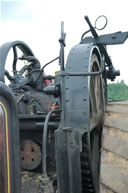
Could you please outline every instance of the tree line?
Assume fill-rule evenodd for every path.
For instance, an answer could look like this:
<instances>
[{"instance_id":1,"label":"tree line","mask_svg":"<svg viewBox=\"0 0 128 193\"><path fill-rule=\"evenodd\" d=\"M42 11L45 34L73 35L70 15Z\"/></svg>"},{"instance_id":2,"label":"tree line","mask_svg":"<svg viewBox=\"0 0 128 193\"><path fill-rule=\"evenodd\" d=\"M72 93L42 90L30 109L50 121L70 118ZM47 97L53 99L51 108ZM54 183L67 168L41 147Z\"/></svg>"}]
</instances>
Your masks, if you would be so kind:
<instances>
[{"instance_id":1,"label":"tree line","mask_svg":"<svg viewBox=\"0 0 128 193\"><path fill-rule=\"evenodd\" d=\"M108 101L121 101L128 100L128 85L125 84L124 80L121 80L120 82L108 84Z\"/></svg>"}]
</instances>

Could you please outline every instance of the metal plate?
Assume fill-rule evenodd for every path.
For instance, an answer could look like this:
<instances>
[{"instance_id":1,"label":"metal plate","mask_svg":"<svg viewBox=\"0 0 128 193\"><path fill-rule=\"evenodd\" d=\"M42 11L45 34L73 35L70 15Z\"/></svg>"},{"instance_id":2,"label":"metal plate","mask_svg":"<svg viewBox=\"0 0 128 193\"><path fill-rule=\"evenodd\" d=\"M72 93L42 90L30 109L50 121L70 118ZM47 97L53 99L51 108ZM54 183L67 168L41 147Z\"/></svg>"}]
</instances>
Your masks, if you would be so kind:
<instances>
[{"instance_id":1,"label":"metal plate","mask_svg":"<svg viewBox=\"0 0 128 193\"><path fill-rule=\"evenodd\" d=\"M39 145L33 141L28 139L29 140L22 140L21 143L21 167L26 170L33 170L35 169L40 165L41 161L41 149Z\"/></svg>"}]
</instances>

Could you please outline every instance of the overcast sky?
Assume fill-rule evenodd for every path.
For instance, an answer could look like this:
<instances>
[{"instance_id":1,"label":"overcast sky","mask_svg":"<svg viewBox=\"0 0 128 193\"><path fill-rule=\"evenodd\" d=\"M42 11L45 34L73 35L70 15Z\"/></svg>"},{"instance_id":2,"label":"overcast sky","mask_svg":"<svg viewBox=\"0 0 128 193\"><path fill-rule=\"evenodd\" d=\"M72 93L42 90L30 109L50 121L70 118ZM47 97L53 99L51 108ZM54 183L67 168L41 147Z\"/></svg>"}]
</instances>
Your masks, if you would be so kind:
<instances>
[{"instance_id":1,"label":"overcast sky","mask_svg":"<svg viewBox=\"0 0 128 193\"><path fill-rule=\"evenodd\" d=\"M89 29L84 19L84 15L88 15L93 23L98 16L103 14L107 16L108 20L108 24L106 28L98 34L110 33L120 31L128 31L128 6L126 0L117 1L113 0L34 0L16 1L8 0L10 1L1 0L0 3L1 18L0 19L0 45L8 41L19 40L26 42L31 48L35 54L36 57L38 57L42 65L49 61L58 56L59 52L59 45L58 40L60 36L60 22L63 21L65 22L65 30L67 34L66 39L66 57L71 47L80 42L80 38L82 33ZM123 45L113 46L109 46L108 51L112 58L113 63L116 68L121 70L121 76L119 80L124 79L128 85L128 39ZM57 70L58 70L57 65L53 64L47 68L48 74Z\"/></svg>"}]
</instances>

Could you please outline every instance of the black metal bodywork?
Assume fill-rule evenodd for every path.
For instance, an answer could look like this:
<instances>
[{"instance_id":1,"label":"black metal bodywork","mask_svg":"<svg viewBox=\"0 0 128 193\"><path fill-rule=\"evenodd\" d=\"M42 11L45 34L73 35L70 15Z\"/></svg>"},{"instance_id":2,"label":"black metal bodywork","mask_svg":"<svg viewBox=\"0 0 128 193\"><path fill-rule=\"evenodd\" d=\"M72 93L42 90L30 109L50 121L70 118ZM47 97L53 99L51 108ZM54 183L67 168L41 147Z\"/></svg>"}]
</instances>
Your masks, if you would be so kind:
<instances>
[{"instance_id":1,"label":"black metal bodywork","mask_svg":"<svg viewBox=\"0 0 128 193\"><path fill-rule=\"evenodd\" d=\"M50 63L58 59L59 59L60 71L56 77L50 76L44 76L44 67L50 64L48 63L41 68L39 60L34 55L30 48L25 43L18 41L5 44L0 48L1 61L0 64L0 81L4 82L4 76L5 74L10 81L10 86L16 97L15 100L17 103L19 118L14 118L19 121L19 123L21 140L31 140L39 145L42 150L42 172L43 192L47 185L48 177L51 173L55 175L53 184L57 184L54 192L58 191L60 193L91 193L89 192L99 193L99 179L100 153L102 129L105 107L106 102L107 104L107 79L111 79L113 81L120 72L115 70L106 50L106 45L122 44L128 37L128 32L120 32L99 36L98 35L95 29L91 24L88 17L85 18L91 30L87 31L92 33L92 37L86 37L82 36L80 43L72 48L67 59L66 66L64 63L64 58L65 36L63 22L61 25L61 37L59 40L61 47L60 52L60 56L50 62ZM14 56L13 67L13 77L5 69L6 58L10 49L13 49ZM25 65L18 73L16 66L18 59L22 60L26 60L32 63L28 66ZM22 57L18 58L16 47L18 47L24 54ZM50 80L55 79L54 83L47 86L45 84L45 80ZM53 190L49 188L49 193L53 193ZM53 107L55 111L50 111ZM23 76L24 72L28 73ZM17 186L19 187L19 181Z\"/></svg>"},{"instance_id":2,"label":"black metal bodywork","mask_svg":"<svg viewBox=\"0 0 128 193\"><path fill-rule=\"evenodd\" d=\"M0 81L0 131L0 192L3 193L20 193L20 168L19 149L19 127L17 113L17 108L15 98L10 88L7 87L4 83Z\"/></svg>"}]
</instances>

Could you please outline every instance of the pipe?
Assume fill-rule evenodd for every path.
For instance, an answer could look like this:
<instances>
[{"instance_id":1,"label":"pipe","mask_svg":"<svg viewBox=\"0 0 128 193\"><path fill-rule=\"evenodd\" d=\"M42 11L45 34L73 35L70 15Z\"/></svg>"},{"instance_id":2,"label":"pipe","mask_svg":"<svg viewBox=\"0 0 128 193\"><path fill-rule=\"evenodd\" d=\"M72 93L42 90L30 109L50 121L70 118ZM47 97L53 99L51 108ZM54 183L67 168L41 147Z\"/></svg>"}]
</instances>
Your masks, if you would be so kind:
<instances>
[{"instance_id":1,"label":"pipe","mask_svg":"<svg viewBox=\"0 0 128 193\"><path fill-rule=\"evenodd\" d=\"M50 119L51 114L56 112L60 112L60 109L53 109L47 114L44 124L43 134L42 141L42 172L43 176L47 178L47 169L46 167L47 163L46 165L47 151L47 141L48 127L48 123Z\"/></svg>"}]
</instances>

